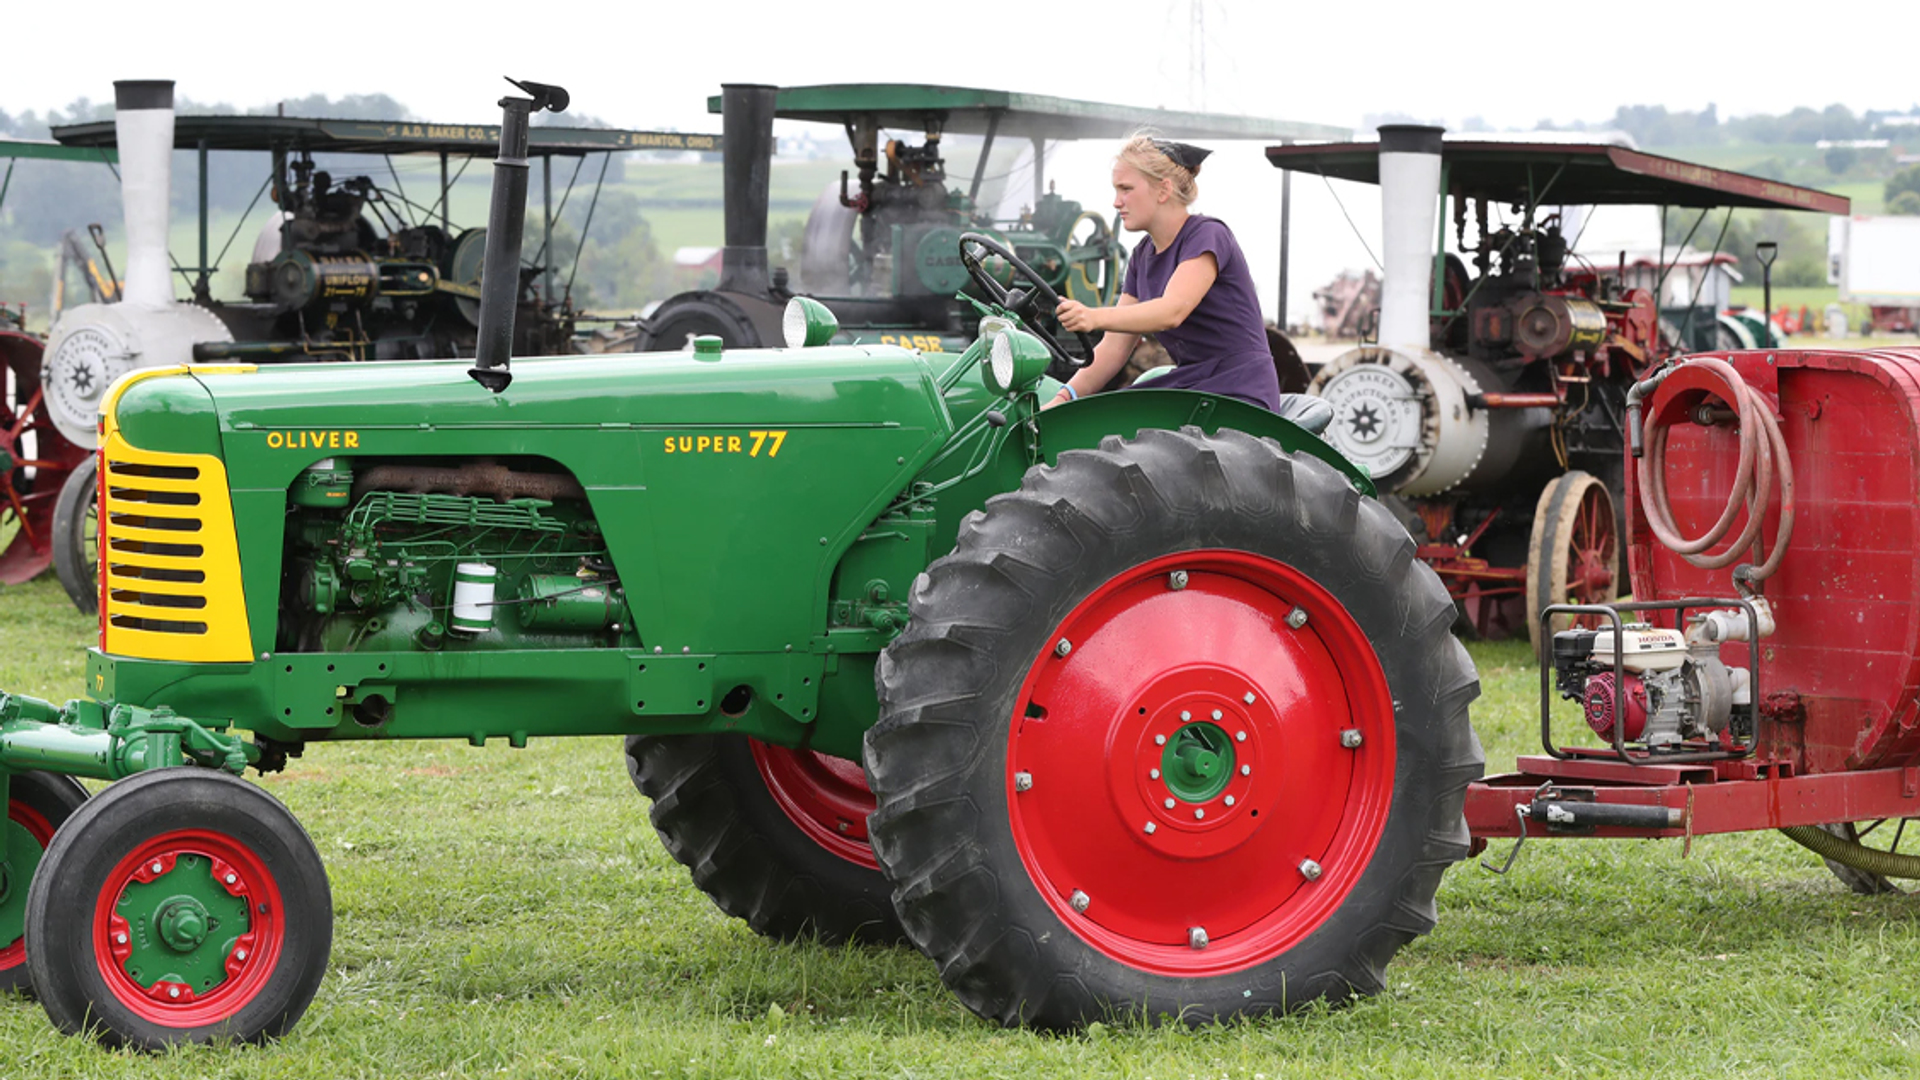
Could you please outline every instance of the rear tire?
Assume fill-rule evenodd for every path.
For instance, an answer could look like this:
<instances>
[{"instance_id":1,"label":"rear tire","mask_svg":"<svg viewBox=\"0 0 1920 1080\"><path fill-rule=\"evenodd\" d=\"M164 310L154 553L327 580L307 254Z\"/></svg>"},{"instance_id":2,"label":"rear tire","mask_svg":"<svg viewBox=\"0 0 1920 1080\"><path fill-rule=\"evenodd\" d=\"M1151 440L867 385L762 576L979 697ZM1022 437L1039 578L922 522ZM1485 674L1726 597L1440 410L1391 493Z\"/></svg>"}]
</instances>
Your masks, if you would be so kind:
<instances>
[{"instance_id":1,"label":"rear tire","mask_svg":"<svg viewBox=\"0 0 1920 1080\"><path fill-rule=\"evenodd\" d=\"M31 881L56 831L86 800L89 792L73 777L37 771L15 774L10 781L4 837L10 877L4 891L0 893L0 991L30 991L24 946L25 911Z\"/></svg>"},{"instance_id":2,"label":"rear tire","mask_svg":"<svg viewBox=\"0 0 1920 1080\"><path fill-rule=\"evenodd\" d=\"M626 739L627 770L637 789L651 800L650 818L668 852L691 871L695 883L725 913L743 920L758 934L782 940L816 939L824 944L898 942L902 936L885 881L866 841L866 815L872 803L863 779L807 751L786 750L734 735L637 736Z\"/></svg>"},{"instance_id":3,"label":"rear tire","mask_svg":"<svg viewBox=\"0 0 1920 1080\"><path fill-rule=\"evenodd\" d=\"M933 563L911 591L912 624L883 654L878 673L881 718L865 739L868 779L879 801L871 835L907 932L969 1009L1001 1023L1065 1029L1118 1013L1199 1024L1234 1015L1280 1012L1381 990L1389 958L1436 922L1434 895L1445 869L1468 853L1463 795L1484 764L1466 712L1479 687L1467 654L1449 633L1455 609L1435 574L1417 560L1407 530L1325 463L1238 432L1189 429L1107 438L1098 451L1068 451L964 522L953 553Z\"/></svg>"}]
</instances>

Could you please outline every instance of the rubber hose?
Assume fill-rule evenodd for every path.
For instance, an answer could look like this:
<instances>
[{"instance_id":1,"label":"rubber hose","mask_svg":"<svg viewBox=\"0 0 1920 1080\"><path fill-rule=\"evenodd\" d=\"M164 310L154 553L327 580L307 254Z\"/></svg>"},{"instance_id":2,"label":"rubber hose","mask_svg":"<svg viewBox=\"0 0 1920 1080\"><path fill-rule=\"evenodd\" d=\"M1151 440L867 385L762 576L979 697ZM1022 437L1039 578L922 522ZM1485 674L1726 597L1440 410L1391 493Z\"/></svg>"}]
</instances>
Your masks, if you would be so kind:
<instances>
[{"instance_id":1,"label":"rubber hose","mask_svg":"<svg viewBox=\"0 0 1920 1080\"><path fill-rule=\"evenodd\" d=\"M1651 530L1664 545L1701 569L1719 569L1738 561L1757 540L1777 476L1780 490L1781 513L1773 547L1748 580L1762 581L1777 570L1791 535L1795 513L1795 486L1790 459L1776 420L1764 399L1726 361L1708 357L1686 361L1686 365L1705 369L1718 378L1726 390L1718 396L1735 406L1739 417L1740 459L1726 505L1715 524L1693 541L1683 537L1674 521L1665 484L1665 454L1669 425L1657 425L1655 415L1649 412L1644 423L1645 454L1637 465L1642 507ZM1727 549L1718 555L1701 555L1725 536L1743 504L1747 507L1747 523Z\"/></svg>"},{"instance_id":2,"label":"rubber hose","mask_svg":"<svg viewBox=\"0 0 1920 1080\"><path fill-rule=\"evenodd\" d=\"M1920 856L1907 855L1873 849L1834 835L1816 826L1800 826L1779 829L1781 833L1824 858L1857 869L1887 877L1920 878Z\"/></svg>"}]
</instances>

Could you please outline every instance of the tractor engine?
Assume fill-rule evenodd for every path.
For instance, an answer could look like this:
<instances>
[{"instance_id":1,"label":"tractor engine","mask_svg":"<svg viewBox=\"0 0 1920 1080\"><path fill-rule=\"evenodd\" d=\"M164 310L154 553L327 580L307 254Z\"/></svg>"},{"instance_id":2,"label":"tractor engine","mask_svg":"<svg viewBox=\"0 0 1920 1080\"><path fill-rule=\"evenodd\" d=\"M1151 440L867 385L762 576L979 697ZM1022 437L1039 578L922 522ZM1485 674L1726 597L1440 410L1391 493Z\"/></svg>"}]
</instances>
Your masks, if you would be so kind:
<instances>
[{"instance_id":1,"label":"tractor engine","mask_svg":"<svg viewBox=\"0 0 1920 1080\"><path fill-rule=\"evenodd\" d=\"M602 535L576 480L538 461L433 463L331 457L305 469L292 491L279 632L281 648L296 651L365 652L605 647L633 640L625 598Z\"/></svg>"},{"instance_id":2,"label":"tractor engine","mask_svg":"<svg viewBox=\"0 0 1920 1080\"><path fill-rule=\"evenodd\" d=\"M1695 616L1686 634L1645 623L1625 623L1617 637L1614 630L1569 629L1553 635L1553 659L1556 690L1563 699L1581 703L1588 726L1603 740L1671 747L1684 742L1716 739L1729 730L1744 735L1753 731L1753 703L1749 670L1724 664L1719 655L1723 642L1751 640L1745 612L1722 610ZM1771 631L1771 618L1761 600L1755 604L1762 620L1762 636Z\"/></svg>"}]
</instances>

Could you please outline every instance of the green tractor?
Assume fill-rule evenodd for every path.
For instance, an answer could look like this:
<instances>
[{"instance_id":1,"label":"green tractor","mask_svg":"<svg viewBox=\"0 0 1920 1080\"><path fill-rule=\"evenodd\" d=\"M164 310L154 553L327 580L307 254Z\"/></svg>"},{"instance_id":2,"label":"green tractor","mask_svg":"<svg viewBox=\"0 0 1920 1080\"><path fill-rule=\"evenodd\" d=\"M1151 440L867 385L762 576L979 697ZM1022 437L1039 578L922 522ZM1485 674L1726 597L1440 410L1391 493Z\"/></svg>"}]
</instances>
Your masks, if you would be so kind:
<instances>
[{"instance_id":1,"label":"green tractor","mask_svg":"<svg viewBox=\"0 0 1920 1080\"><path fill-rule=\"evenodd\" d=\"M505 98L477 360L142 369L118 381L101 408L101 638L86 660L84 695L63 705L0 693L0 781L11 820L0 892L0 980L31 987L60 1029L139 1047L283 1035L313 999L328 961L333 913L317 847L284 806L240 775L278 769L316 741L617 736L665 845L720 907L770 937L913 942L970 1009L1000 1023L1065 1029L1114 1015L1201 1022L1377 992L1393 953L1433 925L1440 876L1468 850L1462 799L1483 762L1466 710L1479 689L1445 590L1360 470L1310 433L1258 408L1196 392L1144 390L1102 395L1043 412L1063 350L1033 322L1055 299L1039 273L991 237L960 236L955 250L989 301L970 301L981 333L963 352L830 344L838 329L824 305L798 297L785 310L786 348L739 350L702 336L685 353L524 359L509 367L516 265L525 199L528 112L553 100L533 83L534 98ZM1011 290L983 267L995 255L1015 272ZM113 781L90 799L73 776Z\"/></svg>"}]
</instances>

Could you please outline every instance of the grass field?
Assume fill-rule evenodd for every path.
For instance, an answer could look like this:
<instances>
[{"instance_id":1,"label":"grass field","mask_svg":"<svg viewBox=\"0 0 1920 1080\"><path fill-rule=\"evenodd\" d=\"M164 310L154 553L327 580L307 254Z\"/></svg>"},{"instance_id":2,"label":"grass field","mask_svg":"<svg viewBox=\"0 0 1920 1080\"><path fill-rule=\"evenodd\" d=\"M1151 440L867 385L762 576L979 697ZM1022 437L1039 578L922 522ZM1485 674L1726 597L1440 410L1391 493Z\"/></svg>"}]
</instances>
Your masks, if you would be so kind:
<instances>
[{"instance_id":1,"label":"grass field","mask_svg":"<svg viewBox=\"0 0 1920 1080\"><path fill-rule=\"evenodd\" d=\"M1908 1076L1920 1065L1920 929L1914 899L1851 896L1807 853L1772 833L1697 839L1688 858L1676 842L1533 841L1505 879L1466 863L1452 870L1440 893L1441 924L1391 966L1388 993L1346 1007L1193 1031L1107 1026L1067 1038L1003 1030L974 1019L945 991L929 962L912 950L770 944L718 913L656 841L612 739L537 742L528 750L448 744L316 745L287 772L259 781L298 813L327 859L338 917L332 966L313 1008L285 1042L262 1048L205 1048L152 1057L110 1052L54 1033L32 1000L0 997L0 1077L752 1077L1118 1077L1175 1080L1350 1076ZM0 688L63 699L77 689L91 623L71 612L54 581L0 591ZM1523 645L1472 644L1485 692L1473 715L1494 769L1533 747L1535 675Z\"/></svg>"}]
</instances>

